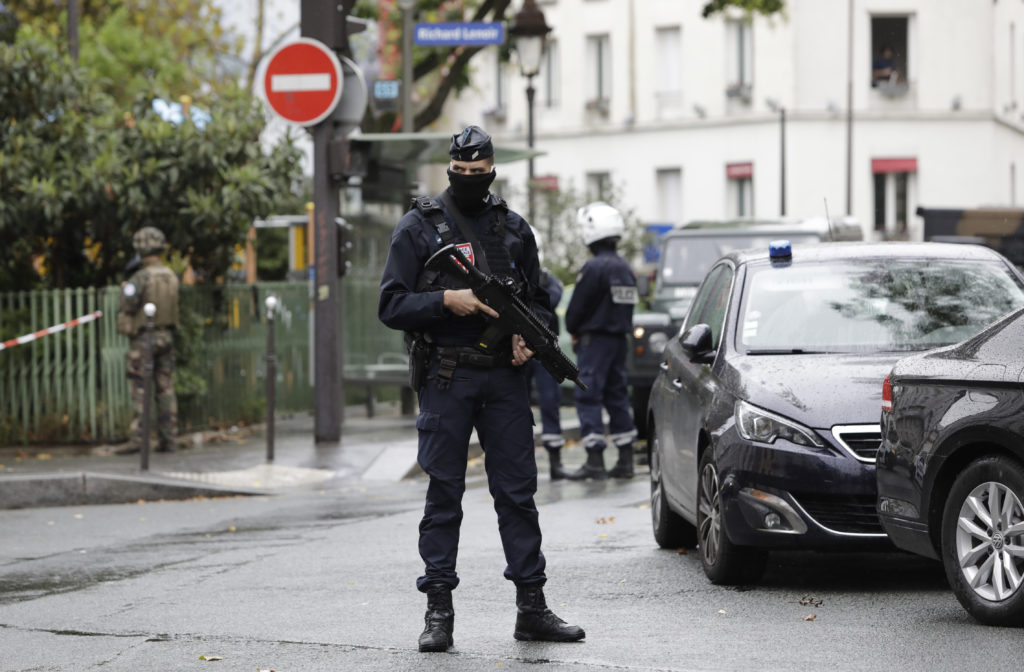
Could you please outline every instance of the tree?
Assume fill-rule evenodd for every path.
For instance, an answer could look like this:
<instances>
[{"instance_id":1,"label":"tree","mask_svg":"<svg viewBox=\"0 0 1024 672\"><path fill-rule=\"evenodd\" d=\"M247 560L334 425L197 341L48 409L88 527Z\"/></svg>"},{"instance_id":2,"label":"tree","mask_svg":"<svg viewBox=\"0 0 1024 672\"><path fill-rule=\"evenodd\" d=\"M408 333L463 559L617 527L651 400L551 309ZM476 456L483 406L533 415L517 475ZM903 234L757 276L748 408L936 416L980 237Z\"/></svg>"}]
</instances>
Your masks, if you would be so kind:
<instances>
[{"instance_id":1,"label":"tree","mask_svg":"<svg viewBox=\"0 0 1024 672\"><path fill-rule=\"evenodd\" d=\"M726 11L728 8L733 7L741 9L750 14L757 13L766 16L771 16L783 12L785 8L785 0L711 0L703 6L702 14L704 18L708 18L714 14Z\"/></svg>"},{"instance_id":2,"label":"tree","mask_svg":"<svg viewBox=\"0 0 1024 672\"><path fill-rule=\"evenodd\" d=\"M200 279L212 280L223 275L231 263L231 254L254 218L299 208L301 201L293 188L299 176L299 153L288 138L265 154L258 138L265 125L263 109L248 93L230 87L208 97L212 119L202 129L187 119L178 125L166 121L152 110L152 93L138 95L127 113L103 89L104 82L83 68L75 67L42 40L27 34L11 46L0 44L0 149L0 244L6 253L0 265L0 289L24 288L40 282L54 286L102 285L116 280L131 251L131 233L145 224L163 229L172 247L187 256ZM41 262L45 273L38 279L31 268Z\"/></svg>"}]
</instances>

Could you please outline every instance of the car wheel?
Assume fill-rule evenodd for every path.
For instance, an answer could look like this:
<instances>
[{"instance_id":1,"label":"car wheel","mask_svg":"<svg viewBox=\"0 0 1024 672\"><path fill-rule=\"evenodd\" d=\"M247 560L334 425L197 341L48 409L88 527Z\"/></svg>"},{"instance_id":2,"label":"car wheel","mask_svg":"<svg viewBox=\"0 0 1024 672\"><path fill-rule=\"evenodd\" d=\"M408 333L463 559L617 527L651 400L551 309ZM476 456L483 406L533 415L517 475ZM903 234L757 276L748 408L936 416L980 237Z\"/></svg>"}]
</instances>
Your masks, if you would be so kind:
<instances>
[{"instance_id":1,"label":"car wheel","mask_svg":"<svg viewBox=\"0 0 1024 672\"><path fill-rule=\"evenodd\" d=\"M1024 467L1015 460L999 456L990 456L971 463L955 481L945 505L942 522L942 555L948 581L961 605L978 621L988 625L1009 626L1024 625L1024 506Z\"/></svg>"},{"instance_id":2,"label":"car wheel","mask_svg":"<svg viewBox=\"0 0 1024 672\"><path fill-rule=\"evenodd\" d=\"M766 568L768 553L761 549L736 545L730 541L726 532L720 497L720 481L717 468L711 456L712 451L709 447L702 457L699 471L697 500L697 521L698 545L704 572L713 584L728 585L754 583L760 579Z\"/></svg>"},{"instance_id":3,"label":"car wheel","mask_svg":"<svg viewBox=\"0 0 1024 672\"><path fill-rule=\"evenodd\" d=\"M648 441L649 448L651 497L650 505L653 531L656 542L662 548L677 549L683 547L693 547L696 542L696 529L671 509L664 491L660 445L655 431Z\"/></svg>"}]
</instances>

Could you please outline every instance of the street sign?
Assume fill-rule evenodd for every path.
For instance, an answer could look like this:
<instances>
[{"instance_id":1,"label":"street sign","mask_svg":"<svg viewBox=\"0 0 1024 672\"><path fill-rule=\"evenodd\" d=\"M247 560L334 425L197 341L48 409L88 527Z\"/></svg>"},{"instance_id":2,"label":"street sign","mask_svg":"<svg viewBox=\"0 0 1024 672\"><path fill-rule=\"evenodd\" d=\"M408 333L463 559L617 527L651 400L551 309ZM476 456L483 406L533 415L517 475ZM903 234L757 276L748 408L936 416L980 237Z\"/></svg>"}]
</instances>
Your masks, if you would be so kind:
<instances>
[{"instance_id":1,"label":"street sign","mask_svg":"<svg viewBox=\"0 0 1024 672\"><path fill-rule=\"evenodd\" d=\"M309 38L300 38L277 48L265 59L261 75L258 80L262 85L263 97L274 112L286 121L304 126L312 126L327 118L337 105L342 95L343 83L341 64L333 51L320 42Z\"/></svg>"},{"instance_id":2,"label":"street sign","mask_svg":"<svg viewBox=\"0 0 1024 672\"><path fill-rule=\"evenodd\" d=\"M504 25L500 22L466 22L464 23L417 23L414 32L414 43L419 46L478 46L504 43Z\"/></svg>"}]
</instances>

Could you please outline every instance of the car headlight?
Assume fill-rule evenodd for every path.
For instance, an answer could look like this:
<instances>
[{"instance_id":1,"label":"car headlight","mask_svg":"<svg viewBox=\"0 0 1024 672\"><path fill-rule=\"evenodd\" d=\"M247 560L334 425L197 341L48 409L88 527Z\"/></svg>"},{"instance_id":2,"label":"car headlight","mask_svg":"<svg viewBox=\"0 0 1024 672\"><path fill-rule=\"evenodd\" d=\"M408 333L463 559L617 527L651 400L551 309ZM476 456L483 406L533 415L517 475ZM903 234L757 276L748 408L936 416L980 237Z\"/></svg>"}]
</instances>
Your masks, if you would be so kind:
<instances>
[{"instance_id":1,"label":"car headlight","mask_svg":"<svg viewBox=\"0 0 1024 672\"><path fill-rule=\"evenodd\" d=\"M821 447L825 446L811 429L783 417L759 408L739 399L735 405L735 418L737 427L740 434L744 439L766 443L774 443L776 439L784 439L799 445Z\"/></svg>"}]
</instances>

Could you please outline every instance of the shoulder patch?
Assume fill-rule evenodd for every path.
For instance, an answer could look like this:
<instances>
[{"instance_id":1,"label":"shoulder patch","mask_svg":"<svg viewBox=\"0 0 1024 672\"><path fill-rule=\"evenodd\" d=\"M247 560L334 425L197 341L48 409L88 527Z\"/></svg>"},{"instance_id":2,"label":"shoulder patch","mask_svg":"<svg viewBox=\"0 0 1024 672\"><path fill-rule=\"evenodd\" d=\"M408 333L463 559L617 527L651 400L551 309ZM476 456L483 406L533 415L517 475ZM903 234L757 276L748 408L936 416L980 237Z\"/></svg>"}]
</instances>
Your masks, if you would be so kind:
<instances>
[{"instance_id":1,"label":"shoulder patch","mask_svg":"<svg viewBox=\"0 0 1024 672\"><path fill-rule=\"evenodd\" d=\"M637 287L633 286L612 285L610 288L612 302L616 304L625 304L636 305L639 300Z\"/></svg>"}]
</instances>

